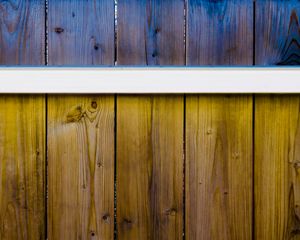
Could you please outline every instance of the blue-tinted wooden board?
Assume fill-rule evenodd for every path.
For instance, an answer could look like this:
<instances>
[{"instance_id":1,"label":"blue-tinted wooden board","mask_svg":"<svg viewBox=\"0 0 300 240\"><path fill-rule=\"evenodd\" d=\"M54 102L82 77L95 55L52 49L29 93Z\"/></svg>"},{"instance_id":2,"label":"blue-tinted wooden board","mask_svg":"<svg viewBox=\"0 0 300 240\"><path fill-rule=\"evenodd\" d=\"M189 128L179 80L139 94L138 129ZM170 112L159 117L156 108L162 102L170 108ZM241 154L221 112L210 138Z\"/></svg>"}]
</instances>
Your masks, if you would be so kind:
<instances>
[{"instance_id":1,"label":"blue-tinted wooden board","mask_svg":"<svg viewBox=\"0 0 300 240\"><path fill-rule=\"evenodd\" d=\"M252 95L208 96L195 95L186 97L186 174L185 178L186 202L186 239L252 239L252 115ZM253 2L249 0L223 0L219 1L199 0L189 0L187 7L187 65L252 65L253 59Z\"/></svg>"}]
</instances>

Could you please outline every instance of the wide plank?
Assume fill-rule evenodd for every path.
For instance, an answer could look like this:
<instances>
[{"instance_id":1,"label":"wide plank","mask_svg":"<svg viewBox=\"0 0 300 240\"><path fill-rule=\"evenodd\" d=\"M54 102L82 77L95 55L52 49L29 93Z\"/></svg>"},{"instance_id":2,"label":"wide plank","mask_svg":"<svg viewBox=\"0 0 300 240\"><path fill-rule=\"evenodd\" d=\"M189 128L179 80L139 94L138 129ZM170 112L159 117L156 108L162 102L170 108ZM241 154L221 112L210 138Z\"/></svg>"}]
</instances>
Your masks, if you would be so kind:
<instances>
[{"instance_id":1,"label":"wide plank","mask_svg":"<svg viewBox=\"0 0 300 240\"><path fill-rule=\"evenodd\" d=\"M96 239L113 239L114 211L114 137L114 105L110 96L51 96L48 101L48 158L49 178L48 182L49 200L48 211L49 239L90 239L94 237Z\"/></svg>"},{"instance_id":2,"label":"wide plank","mask_svg":"<svg viewBox=\"0 0 300 240\"><path fill-rule=\"evenodd\" d=\"M285 95L257 95L255 98L255 174L254 178L255 188L255 238L264 240L267 239L300 239L299 184L299 122L299 96L295 95L291 96ZM285 1L256 0L256 20L255 24L256 34L255 64L260 66L281 65L299 65L300 61L300 28L299 24L300 8L300 2L295 0Z\"/></svg>"},{"instance_id":3,"label":"wide plank","mask_svg":"<svg viewBox=\"0 0 300 240\"><path fill-rule=\"evenodd\" d=\"M118 239L181 239L183 234L183 170L184 100L182 95L164 96L118 95L117 100L117 214ZM118 2L117 59L118 65L184 65L185 59L184 36L184 0L156 0L152 1L122 0Z\"/></svg>"},{"instance_id":4,"label":"wide plank","mask_svg":"<svg viewBox=\"0 0 300 240\"><path fill-rule=\"evenodd\" d=\"M252 239L252 120L252 97L243 95L219 96L213 95L209 96L187 96L186 103L186 196L185 200L186 204L186 239ZM221 1L189 0L187 4L187 65L252 65L253 59L253 2L248 0Z\"/></svg>"},{"instance_id":5,"label":"wide plank","mask_svg":"<svg viewBox=\"0 0 300 240\"><path fill-rule=\"evenodd\" d=\"M101 96L97 95L67 95L50 95L48 99L48 167L49 171L48 186L49 197L48 204L48 239L113 239L114 235L114 124L114 96L110 95ZM114 2L110 0L82 1L65 0L67 1L48 0L48 59L49 65L71 65L75 66L92 65L114 65Z\"/></svg>"}]
</instances>

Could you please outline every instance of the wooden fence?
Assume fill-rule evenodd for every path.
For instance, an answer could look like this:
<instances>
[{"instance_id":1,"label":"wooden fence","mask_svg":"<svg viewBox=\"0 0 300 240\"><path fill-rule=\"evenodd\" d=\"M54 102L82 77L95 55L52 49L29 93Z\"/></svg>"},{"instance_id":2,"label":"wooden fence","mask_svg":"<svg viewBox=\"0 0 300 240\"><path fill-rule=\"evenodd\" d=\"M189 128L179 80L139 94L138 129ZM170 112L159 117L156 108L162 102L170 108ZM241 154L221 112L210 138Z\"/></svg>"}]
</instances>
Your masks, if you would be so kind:
<instances>
[{"instance_id":1,"label":"wooden fence","mask_svg":"<svg viewBox=\"0 0 300 240\"><path fill-rule=\"evenodd\" d=\"M296 95L44 95L1 95L0 100L0 239L199 239L268 239L300 239L300 125L299 114L300 98ZM70 65L74 66L99 65L235 65L294 65L300 63L300 2L296 0L136 0L60 0L0 0L0 65Z\"/></svg>"}]
</instances>

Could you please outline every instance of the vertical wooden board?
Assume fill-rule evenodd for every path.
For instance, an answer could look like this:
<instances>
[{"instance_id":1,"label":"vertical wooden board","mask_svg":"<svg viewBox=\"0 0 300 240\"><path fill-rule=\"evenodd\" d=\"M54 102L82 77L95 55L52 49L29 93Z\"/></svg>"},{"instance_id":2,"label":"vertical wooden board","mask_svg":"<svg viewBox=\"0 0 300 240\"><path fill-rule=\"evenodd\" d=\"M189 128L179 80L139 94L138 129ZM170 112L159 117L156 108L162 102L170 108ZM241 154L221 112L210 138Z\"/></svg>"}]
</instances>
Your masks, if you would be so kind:
<instances>
[{"instance_id":1,"label":"vertical wooden board","mask_svg":"<svg viewBox=\"0 0 300 240\"><path fill-rule=\"evenodd\" d=\"M256 65L300 65L300 27L299 23L300 9L300 2L296 0L283 1L265 0L256 0L256 19L255 26L256 32L255 51Z\"/></svg>"},{"instance_id":2,"label":"vertical wooden board","mask_svg":"<svg viewBox=\"0 0 300 240\"><path fill-rule=\"evenodd\" d=\"M1 96L0 101L0 185L0 239L43 239L45 234L44 232L45 196L45 105L43 96Z\"/></svg>"},{"instance_id":3,"label":"vertical wooden board","mask_svg":"<svg viewBox=\"0 0 300 240\"><path fill-rule=\"evenodd\" d=\"M183 207L182 203L183 199L183 130L183 102L174 97L168 98L164 96L148 97L145 96L140 98L130 96L126 97L118 98L118 113L117 121L118 125L117 136L117 203L118 239L181 239L183 227L182 225Z\"/></svg>"},{"instance_id":4,"label":"vertical wooden board","mask_svg":"<svg viewBox=\"0 0 300 240\"><path fill-rule=\"evenodd\" d=\"M50 239L113 239L114 229L114 97L109 95L103 96L65 96L51 95L48 100L48 166L49 171L48 230ZM49 65L114 65L114 2L110 0L84 1L67 1L49 0L48 20L49 32Z\"/></svg>"},{"instance_id":5,"label":"vertical wooden board","mask_svg":"<svg viewBox=\"0 0 300 240\"><path fill-rule=\"evenodd\" d=\"M252 183L252 105L251 96L190 96L187 100L186 139L187 143L186 154L187 161L186 170L186 229L187 239L251 239L251 230L252 191L251 189Z\"/></svg>"},{"instance_id":6,"label":"vertical wooden board","mask_svg":"<svg viewBox=\"0 0 300 240\"><path fill-rule=\"evenodd\" d=\"M300 128L299 113L300 102L298 96L260 96L256 98L255 119L255 239L300 239L300 225L299 218L300 214L299 210L300 202L299 155L300 137L299 132Z\"/></svg>"},{"instance_id":7,"label":"vertical wooden board","mask_svg":"<svg viewBox=\"0 0 300 240\"><path fill-rule=\"evenodd\" d=\"M123 96L117 97L117 207L118 239L181 239L183 232L183 123L184 116L183 96ZM178 0L169 0L165 1L159 0L151 1L123 0L118 2L118 28L117 59L118 65L184 65L184 1Z\"/></svg>"},{"instance_id":8,"label":"vertical wooden board","mask_svg":"<svg viewBox=\"0 0 300 240\"><path fill-rule=\"evenodd\" d=\"M184 1L178 0L156 0L152 1L140 0L118 0L118 6L117 51L117 61L119 65L184 65L185 48L184 47Z\"/></svg>"},{"instance_id":9,"label":"vertical wooden board","mask_svg":"<svg viewBox=\"0 0 300 240\"><path fill-rule=\"evenodd\" d=\"M94 96L51 96L48 101L48 130L49 192L49 239L90 239L94 237L96 239L113 239L113 216L114 162L114 104L110 96Z\"/></svg>"},{"instance_id":10,"label":"vertical wooden board","mask_svg":"<svg viewBox=\"0 0 300 240\"><path fill-rule=\"evenodd\" d=\"M186 189L186 239L252 239L252 233L252 104L252 96L233 96L228 97L220 95L218 96L187 96L186 105L186 179L185 183ZM253 2L248 0L218 1L189 0L187 8L187 65L251 65L253 52L253 26Z\"/></svg>"},{"instance_id":11,"label":"vertical wooden board","mask_svg":"<svg viewBox=\"0 0 300 240\"><path fill-rule=\"evenodd\" d=\"M56 0L48 0L48 32L49 65L71 65L75 66L90 65L114 65L114 0L109 0L81 1L67 0L62 1Z\"/></svg>"},{"instance_id":12,"label":"vertical wooden board","mask_svg":"<svg viewBox=\"0 0 300 240\"><path fill-rule=\"evenodd\" d=\"M15 1L1 1L0 4L0 63L2 65L44 65L45 54L45 2L40 0L22 1L24 0L17 0Z\"/></svg>"},{"instance_id":13,"label":"vertical wooden board","mask_svg":"<svg viewBox=\"0 0 300 240\"><path fill-rule=\"evenodd\" d=\"M45 111L44 96L34 96L26 95L20 96L12 95L10 96L0 96L0 239L43 239L45 236L45 226L44 222L45 214ZM0 65L40 65L44 64L44 43L45 21L44 17L45 11L43 1L18 1L0 1Z\"/></svg>"},{"instance_id":14,"label":"vertical wooden board","mask_svg":"<svg viewBox=\"0 0 300 240\"><path fill-rule=\"evenodd\" d=\"M253 2L250 0L223 0L219 1L199 0L188 0L187 11L187 65L252 65L253 61Z\"/></svg>"},{"instance_id":15,"label":"vertical wooden board","mask_svg":"<svg viewBox=\"0 0 300 240\"><path fill-rule=\"evenodd\" d=\"M299 202L299 195L298 162L299 155L298 151L299 139L299 96L289 96L277 95L267 96L256 96L255 107L255 182L255 239L300 239ZM300 44L299 18L300 14L300 5L299 1L270 1L256 0L256 21L255 25L256 29L256 57L255 61L257 65L295 65L299 64Z\"/></svg>"}]
</instances>

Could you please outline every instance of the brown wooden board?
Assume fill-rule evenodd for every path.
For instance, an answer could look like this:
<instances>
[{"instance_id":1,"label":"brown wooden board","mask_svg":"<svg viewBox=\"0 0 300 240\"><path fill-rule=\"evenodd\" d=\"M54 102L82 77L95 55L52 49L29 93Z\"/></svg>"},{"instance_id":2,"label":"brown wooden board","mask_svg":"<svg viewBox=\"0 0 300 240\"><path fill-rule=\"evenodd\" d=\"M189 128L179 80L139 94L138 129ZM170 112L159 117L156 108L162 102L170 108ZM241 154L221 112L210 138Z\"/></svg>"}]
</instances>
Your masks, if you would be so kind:
<instances>
[{"instance_id":1,"label":"brown wooden board","mask_svg":"<svg viewBox=\"0 0 300 240\"><path fill-rule=\"evenodd\" d=\"M92 95L86 96L76 95L72 96L50 95L48 101L48 162L49 175L48 225L49 239L113 239L114 233L114 96L100 96ZM85 1L63 1L49 0L48 21L49 65L114 65L114 2L109 0Z\"/></svg>"},{"instance_id":2,"label":"brown wooden board","mask_svg":"<svg viewBox=\"0 0 300 240\"><path fill-rule=\"evenodd\" d=\"M299 232L300 228L299 217L300 194L299 163L299 147L300 141L299 128L300 124L299 117L299 109L300 105L298 96L261 96L256 97L255 120L255 239L299 239Z\"/></svg>"},{"instance_id":3,"label":"brown wooden board","mask_svg":"<svg viewBox=\"0 0 300 240\"><path fill-rule=\"evenodd\" d=\"M299 182L299 96L275 95L257 95L255 102L255 176L254 180L255 186L255 239L300 239ZM300 28L299 24L300 8L300 2L295 0L289 1L256 0L256 23L255 23L256 35L255 63L260 66L275 65L298 65L300 57Z\"/></svg>"},{"instance_id":4,"label":"brown wooden board","mask_svg":"<svg viewBox=\"0 0 300 240\"><path fill-rule=\"evenodd\" d=\"M38 96L24 95L2 95L0 98L0 239L45 239L45 137L45 99L43 95ZM0 1L0 65L44 65L44 61L45 39L44 35L45 29L44 2L35 0L29 1L18 1Z\"/></svg>"},{"instance_id":5,"label":"brown wooden board","mask_svg":"<svg viewBox=\"0 0 300 240\"><path fill-rule=\"evenodd\" d=\"M218 96L187 96L186 103L186 179L185 183L186 189L186 239L252 239L252 113L252 96L238 96L234 95L228 96L220 95ZM187 7L187 65L252 65L253 57L253 1L240 0L230 1L205 1L201 0L195 1L189 0Z\"/></svg>"},{"instance_id":6,"label":"brown wooden board","mask_svg":"<svg viewBox=\"0 0 300 240\"><path fill-rule=\"evenodd\" d=\"M183 234L183 168L184 102L182 95L178 96L133 96L119 95L117 100L117 206L118 239L181 239ZM118 4L118 10L117 59L118 65L184 65L185 50L184 45L184 2L180 0L157 0L153 1L121 0Z\"/></svg>"}]
</instances>

